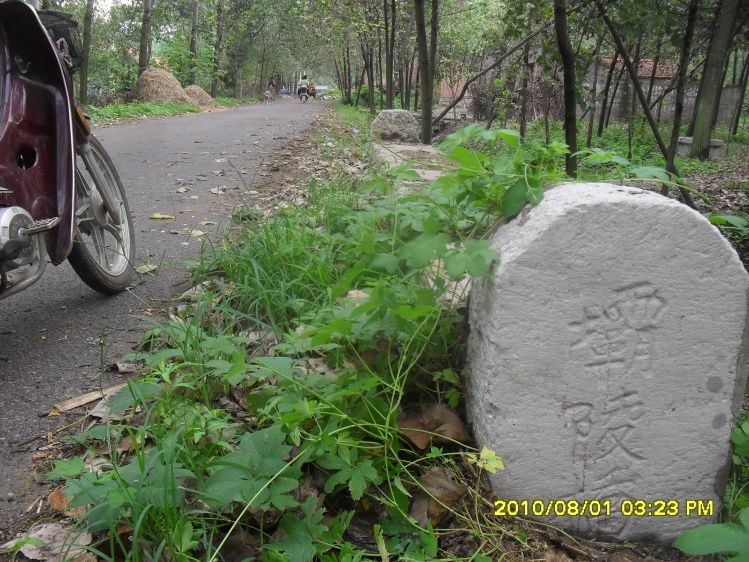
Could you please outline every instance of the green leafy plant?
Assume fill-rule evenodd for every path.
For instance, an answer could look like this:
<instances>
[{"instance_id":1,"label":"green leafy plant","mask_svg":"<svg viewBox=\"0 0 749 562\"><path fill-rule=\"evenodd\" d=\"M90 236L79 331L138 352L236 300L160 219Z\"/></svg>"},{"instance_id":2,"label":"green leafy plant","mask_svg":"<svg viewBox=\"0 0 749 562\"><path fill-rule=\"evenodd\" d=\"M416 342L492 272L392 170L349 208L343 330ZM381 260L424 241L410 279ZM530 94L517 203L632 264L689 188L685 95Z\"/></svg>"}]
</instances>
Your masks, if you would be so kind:
<instances>
[{"instance_id":1,"label":"green leafy plant","mask_svg":"<svg viewBox=\"0 0 749 562\"><path fill-rule=\"evenodd\" d=\"M474 451L454 441L423 454L413 448L397 424L402 407L427 399L459 407L463 385L452 353L460 343L461 304L469 278L488 275L499 256L486 238L498 222L541 200L544 186L563 177L558 161L567 148L561 144L539 147L521 143L516 132L468 127L449 137L441 148L452 162L441 179L420 189L413 186L415 174L405 166L382 172L356 186L342 179L311 184L308 206L250 222L237 240L208 248L194 270L200 289L192 306L145 335L143 348L131 359L143 361L148 373L111 400L110 407L122 421L76 439L82 445L106 442L111 454L93 473L81 468L94 459L58 466L52 476L65 479L72 506L88 506L84 520L90 530L107 532L107 549L128 551L132 560L158 559L165 552L184 560L217 560L236 528L259 535L261 560L360 560L363 553L341 538L352 516L351 505L380 505L384 515L373 538L383 553L420 561L439 556L438 530L418 522L408 509L415 492L426 493L419 479L433 467L447 467L455 474L461 470L453 457L462 458L478 472L503 469L502 461L492 450ZM298 491L312 474L322 478L321 491L346 508L325 519L312 494L302 499ZM347 151L367 137L363 134L355 141L336 138L328 149ZM133 529L134 543L126 546L117 530L123 526ZM348 108L348 127L359 127L360 112ZM468 525L473 520L455 511L455 516ZM119 454L126 439L131 450Z\"/></svg>"},{"instance_id":2,"label":"green leafy plant","mask_svg":"<svg viewBox=\"0 0 749 562\"><path fill-rule=\"evenodd\" d=\"M705 525L686 531L673 543L674 547L689 555L730 554L728 561L739 562L749 559L749 508L745 508L739 513L738 522Z\"/></svg>"}]
</instances>

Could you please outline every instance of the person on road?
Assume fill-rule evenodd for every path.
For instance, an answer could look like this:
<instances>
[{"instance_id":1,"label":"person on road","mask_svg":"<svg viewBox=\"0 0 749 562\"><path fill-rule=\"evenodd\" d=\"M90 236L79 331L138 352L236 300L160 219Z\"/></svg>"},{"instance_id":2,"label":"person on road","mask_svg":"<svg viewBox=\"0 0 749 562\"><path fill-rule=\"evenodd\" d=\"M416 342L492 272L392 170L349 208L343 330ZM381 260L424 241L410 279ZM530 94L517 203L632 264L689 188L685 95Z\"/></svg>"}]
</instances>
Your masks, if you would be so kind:
<instances>
[{"instance_id":1,"label":"person on road","mask_svg":"<svg viewBox=\"0 0 749 562\"><path fill-rule=\"evenodd\" d=\"M308 78L306 74L304 74L298 84L297 92L297 96L301 94L303 90L306 92L309 85L309 83Z\"/></svg>"}]
</instances>

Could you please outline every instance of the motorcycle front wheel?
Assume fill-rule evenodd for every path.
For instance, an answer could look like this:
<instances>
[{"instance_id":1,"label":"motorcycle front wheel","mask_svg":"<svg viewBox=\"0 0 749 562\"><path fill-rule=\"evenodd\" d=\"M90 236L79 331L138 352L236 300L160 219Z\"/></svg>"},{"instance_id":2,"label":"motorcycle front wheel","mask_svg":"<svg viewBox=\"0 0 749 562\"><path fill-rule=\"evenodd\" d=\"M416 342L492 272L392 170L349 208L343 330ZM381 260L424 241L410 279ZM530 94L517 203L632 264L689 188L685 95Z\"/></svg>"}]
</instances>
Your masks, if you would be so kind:
<instances>
[{"instance_id":1,"label":"motorcycle front wheel","mask_svg":"<svg viewBox=\"0 0 749 562\"><path fill-rule=\"evenodd\" d=\"M77 157L75 186L76 196L76 225L72 250L68 259L76 273L89 287L103 294L114 294L125 290L130 284L133 274L132 259L135 253L134 234L130 212L123 185L113 162L100 142L92 135L90 141L91 152L88 158ZM119 209L119 224L115 223L106 207L102 193L108 193Z\"/></svg>"}]
</instances>

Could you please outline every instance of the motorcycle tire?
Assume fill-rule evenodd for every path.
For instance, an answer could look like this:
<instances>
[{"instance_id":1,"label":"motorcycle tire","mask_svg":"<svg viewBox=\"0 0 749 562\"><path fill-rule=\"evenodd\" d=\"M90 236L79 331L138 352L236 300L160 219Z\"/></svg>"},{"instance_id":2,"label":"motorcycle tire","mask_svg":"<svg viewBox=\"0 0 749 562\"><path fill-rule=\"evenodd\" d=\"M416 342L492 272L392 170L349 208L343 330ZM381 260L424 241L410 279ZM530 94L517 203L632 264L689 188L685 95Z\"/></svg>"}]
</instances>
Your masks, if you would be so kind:
<instances>
[{"instance_id":1,"label":"motorcycle tire","mask_svg":"<svg viewBox=\"0 0 749 562\"><path fill-rule=\"evenodd\" d=\"M110 157L100 142L92 135L90 141L91 149L105 180L109 180L109 187L120 204L121 225L111 225L111 219L102 208L100 192L107 188L97 185L90 173L87 179L81 157L77 159L76 182L76 209L80 197L88 199L88 211L92 216L80 217L76 214L77 223L74 232L73 246L68 260L76 273L90 288L107 296L121 292L130 286L134 271L132 266L135 249L134 233L130 211L122 181ZM105 232L109 232L112 239L119 245L113 253L114 257L111 263L107 256L107 247L104 242ZM95 204L99 204L99 217L103 216L106 227L97 219L93 210ZM111 231L119 230L119 237ZM86 240L87 235L93 244ZM79 182L86 182L85 186Z\"/></svg>"}]
</instances>

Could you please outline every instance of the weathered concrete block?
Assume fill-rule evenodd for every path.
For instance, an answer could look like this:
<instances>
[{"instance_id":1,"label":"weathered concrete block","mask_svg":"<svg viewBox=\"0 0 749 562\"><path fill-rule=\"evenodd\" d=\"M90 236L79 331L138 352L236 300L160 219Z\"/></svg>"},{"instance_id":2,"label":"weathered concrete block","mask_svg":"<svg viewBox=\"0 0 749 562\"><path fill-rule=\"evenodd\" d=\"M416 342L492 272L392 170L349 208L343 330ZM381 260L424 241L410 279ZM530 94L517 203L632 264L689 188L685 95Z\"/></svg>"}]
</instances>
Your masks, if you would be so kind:
<instances>
[{"instance_id":1,"label":"weathered concrete block","mask_svg":"<svg viewBox=\"0 0 749 562\"><path fill-rule=\"evenodd\" d=\"M378 141L419 144L419 124L410 112L403 110L383 110L378 115L370 127L371 139Z\"/></svg>"},{"instance_id":2,"label":"weathered concrete block","mask_svg":"<svg viewBox=\"0 0 749 562\"><path fill-rule=\"evenodd\" d=\"M565 184L549 190L541 203L499 229L492 240L502 260L490 278L475 281L471 295L469 351L469 411L477 440L502 455L508 467L491 478L498 498L529 501L519 512L557 514L569 504L534 503L563 499L588 500L587 509L599 509L590 500L603 500L601 516L549 517L552 523L570 530L612 539L671 541L684 530L716 519L730 460L730 430L744 390L746 367L743 357L749 278L732 247L704 217L683 205L654 193L610 184ZM685 515L687 499L715 502L712 516ZM622 516L631 509L628 500L645 500L647 516ZM676 516L653 516L658 508L674 510L674 504L654 504L655 500L678 500Z\"/></svg>"},{"instance_id":3,"label":"weathered concrete block","mask_svg":"<svg viewBox=\"0 0 749 562\"><path fill-rule=\"evenodd\" d=\"M718 139L711 139L710 143L708 159L713 160L719 158L726 141ZM688 156L691 150L692 141L692 137L686 137L682 136L678 138L677 149L677 153L679 154Z\"/></svg>"}]
</instances>

